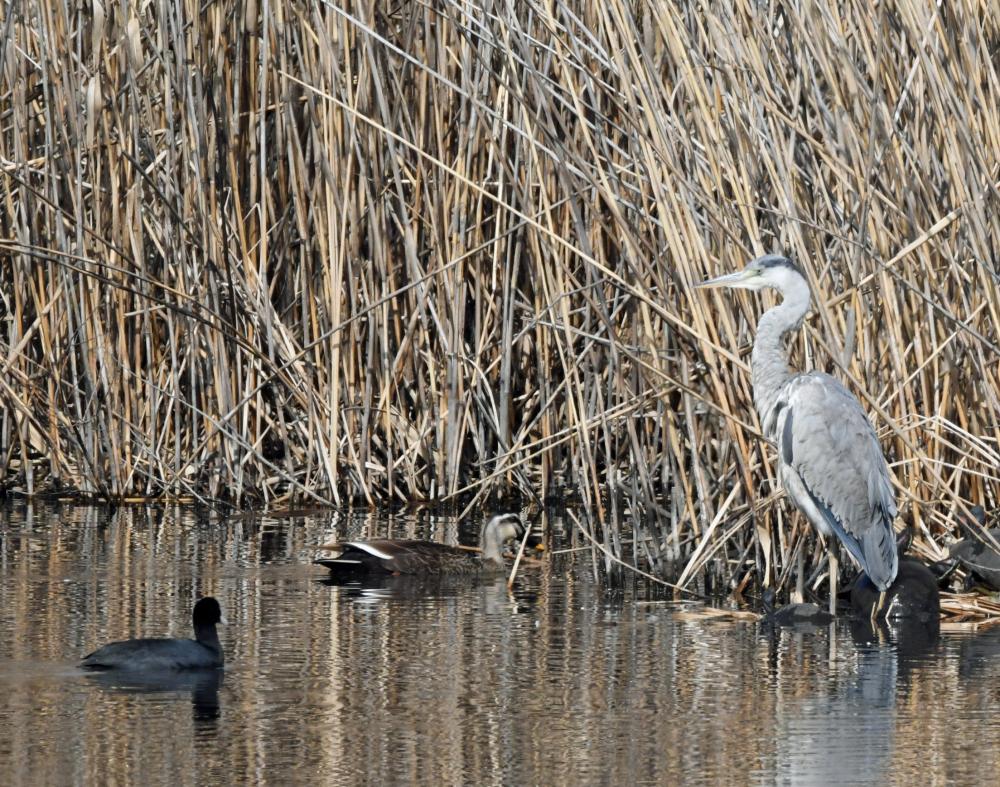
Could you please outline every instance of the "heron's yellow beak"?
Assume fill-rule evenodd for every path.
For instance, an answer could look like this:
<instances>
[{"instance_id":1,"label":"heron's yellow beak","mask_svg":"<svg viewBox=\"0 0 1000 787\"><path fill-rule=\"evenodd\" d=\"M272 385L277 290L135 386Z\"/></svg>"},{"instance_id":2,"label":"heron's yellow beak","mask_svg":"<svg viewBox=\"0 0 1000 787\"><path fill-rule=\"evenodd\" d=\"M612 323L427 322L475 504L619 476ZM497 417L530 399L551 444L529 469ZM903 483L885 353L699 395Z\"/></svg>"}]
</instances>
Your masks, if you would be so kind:
<instances>
[{"instance_id":1,"label":"heron's yellow beak","mask_svg":"<svg viewBox=\"0 0 1000 787\"><path fill-rule=\"evenodd\" d=\"M739 287L744 282L748 280L752 275L749 269L744 270L703 281L695 285L696 288Z\"/></svg>"}]
</instances>

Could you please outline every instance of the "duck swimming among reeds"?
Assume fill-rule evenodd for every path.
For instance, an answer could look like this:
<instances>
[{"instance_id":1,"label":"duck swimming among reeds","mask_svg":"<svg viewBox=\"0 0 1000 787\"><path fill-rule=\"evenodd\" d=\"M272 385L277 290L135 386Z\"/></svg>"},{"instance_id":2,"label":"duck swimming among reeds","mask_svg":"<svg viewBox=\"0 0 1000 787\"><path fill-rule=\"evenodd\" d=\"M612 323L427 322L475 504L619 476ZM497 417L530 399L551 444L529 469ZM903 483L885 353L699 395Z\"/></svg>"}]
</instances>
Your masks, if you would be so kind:
<instances>
[{"instance_id":1,"label":"duck swimming among reeds","mask_svg":"<svg viewBox=\"0 0 1000 787\"><path fill-rule=\"evenodd\" d=\"M215 625L223 621L220 606L215 598L206 597L199 600L193 608L192 617L195 639L135 639L110 643L83 657L80 667L91 670L119 670L152 672L160 671L222 668L224 663L224 656Z\"/></svg>"},{"instance_id":2,"label":"duck swimming among reeds","mask_svg":"<svg viewBox=\"0 0 1000 787\"><path fill-rule=\"evenodd\" d=\"M317 559L313 562L329 569L333 575L368 575L372 574L409 575L431 575L435 574L466 575L496 572L503 568L502 547L505 541L523 536L525 527L519 515L513 512L493 516L481 529L479 546L482 552L421 540L386 539L337 543L322 546L321 549L340 550L338 557Z\"/></svg>"}]
</instances>

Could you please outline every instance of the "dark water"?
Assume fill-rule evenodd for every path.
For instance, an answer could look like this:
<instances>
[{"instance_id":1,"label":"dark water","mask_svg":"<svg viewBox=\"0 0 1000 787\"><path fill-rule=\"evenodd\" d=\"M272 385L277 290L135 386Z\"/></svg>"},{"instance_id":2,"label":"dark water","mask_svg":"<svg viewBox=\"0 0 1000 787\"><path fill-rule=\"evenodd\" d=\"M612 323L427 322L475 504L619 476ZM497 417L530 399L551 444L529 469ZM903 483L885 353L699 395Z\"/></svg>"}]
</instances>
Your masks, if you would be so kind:
<instances>
[{"instance_id":1,"label":"dark water","mask_svg":"<svg viewBox=\"0 0 1000 787\"><path fill-rule=\"evenodd\" d=\"M943 632L938 640L852 631L846 623L807 632L771 631L761 625L689 619L676 605L624 599L594 586L584 557L560 562L558 571L532 570L507 594L503 580L358 589L321 585L324 572L310 564L315 545L334 535L427 535L427 523L412 519L309 517L219 519L184 510L125 509L113 515L81 508L0 510L0 780L4 785L83 784L533 784L824 783L997 784L1000 761L1000 628L976 634ZM188 636L192 601L203 593L218 596L229 622L221 634L229 662L224 676L178 675L124 680L83 674L74 667L77 657L105 641L136 636ZM458 534L455 522L436 520L433 536L452 541Z\"/></svg>"}]
</instances>

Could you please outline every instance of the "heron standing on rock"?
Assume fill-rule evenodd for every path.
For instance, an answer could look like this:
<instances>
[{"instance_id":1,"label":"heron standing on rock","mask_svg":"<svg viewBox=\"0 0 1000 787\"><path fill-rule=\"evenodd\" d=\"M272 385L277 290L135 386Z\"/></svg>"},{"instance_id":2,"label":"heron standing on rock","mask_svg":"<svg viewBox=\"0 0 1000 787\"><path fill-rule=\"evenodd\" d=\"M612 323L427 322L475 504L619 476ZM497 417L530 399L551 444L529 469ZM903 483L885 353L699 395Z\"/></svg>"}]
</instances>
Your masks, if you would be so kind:
<instances>
[{"instance_id":1,"label":"heron standing on rock","mask_svg":"<svg viewBox=\"0 0 1000 787\"><path fill-rule=\"evenodd\" d=\"M778 477L786 493L816 529L826 537L834 533L880 592L879 604L872 612L873 620L881 610L885 594L897 575L898 557L892 523L897 511L886 462L873 428L857 398L836 379L822 372L790 373L782 338L799 327L811 303L808 282L793 261L779 254L757 258L740 271L701 282L699 288L722 287L758 290L766 288L778 289L784 300L761 317L751 356L753 396L765 437L778 447ZM831 589L830 611L836 610L836 558L830 550Z\"/></svg>"}]
</instances>

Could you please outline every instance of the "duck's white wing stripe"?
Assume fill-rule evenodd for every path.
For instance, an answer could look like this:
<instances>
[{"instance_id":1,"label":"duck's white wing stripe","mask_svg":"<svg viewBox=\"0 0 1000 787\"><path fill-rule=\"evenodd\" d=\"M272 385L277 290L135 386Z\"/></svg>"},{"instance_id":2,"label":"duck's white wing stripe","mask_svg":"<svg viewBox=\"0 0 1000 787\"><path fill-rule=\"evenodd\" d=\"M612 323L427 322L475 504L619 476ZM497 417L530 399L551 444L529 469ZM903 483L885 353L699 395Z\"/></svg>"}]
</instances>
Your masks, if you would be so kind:
<instances>
[{"instance_id":1,"label":"duck's white wing stripe","mask_svg":"<svg viewBox=\"0 0 1000 787\"><path fill-rule=\"evenodd\" d=\"M394 559L394 556L376 548L372 544L365 542L346 542L346 544L357 549L365 552L373 556L381 559L390 560Z\"/></svg>"}]
</instances>

